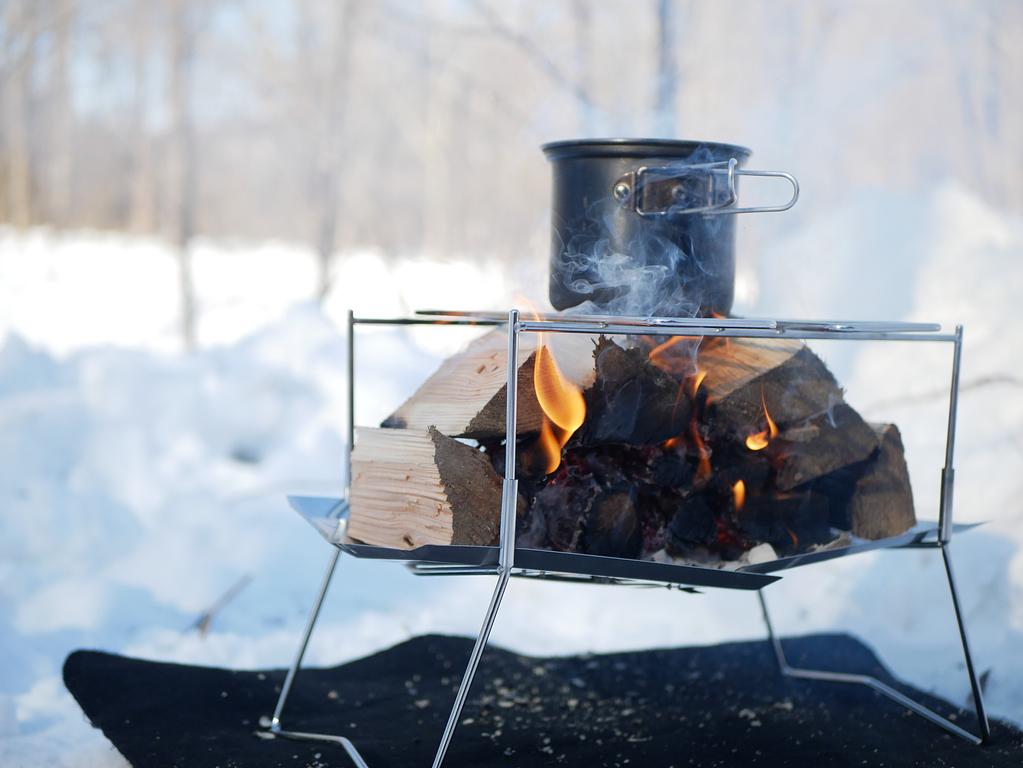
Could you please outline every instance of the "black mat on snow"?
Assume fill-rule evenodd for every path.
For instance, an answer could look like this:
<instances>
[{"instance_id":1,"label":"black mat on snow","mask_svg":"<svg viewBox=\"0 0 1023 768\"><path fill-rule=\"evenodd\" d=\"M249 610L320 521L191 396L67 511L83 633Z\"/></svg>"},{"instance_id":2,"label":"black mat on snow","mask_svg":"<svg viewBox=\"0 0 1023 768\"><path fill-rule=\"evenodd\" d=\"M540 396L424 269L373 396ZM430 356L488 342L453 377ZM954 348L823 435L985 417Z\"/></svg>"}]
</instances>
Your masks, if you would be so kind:
<instances>
[{"instance_id":1,"label":"black mat on snow","mask_svg":"<svg viewBox=\"0 0 1023 768\"><path fill-rule=\"evenodd\" d=\"M957 766L1023 766L1023 732L994 722L992 744L978 748L950 735L863 686L795 680L781 676L767 642L748 642L706 647L543 659L524 657L491 647L485 654L445 766L628 766L632 768L703 766ZM153 662L88 651L76 651L65 661L64 681L85 712L133 766L177 766L187 768L246 766L351 766L339 745L259 738L259 720L272 712L284 671L233 671ZM306 670L299 675L282 721L287 729L341 733L352 739L372 768L429 766L472 643L469 639L426 635L338 668ZM869 649L847 635L818 635L784 641L792 663L873 674L894 683ZM973 717L941 700L901 687L973 730Z\"/></svg>"}]
</instances>

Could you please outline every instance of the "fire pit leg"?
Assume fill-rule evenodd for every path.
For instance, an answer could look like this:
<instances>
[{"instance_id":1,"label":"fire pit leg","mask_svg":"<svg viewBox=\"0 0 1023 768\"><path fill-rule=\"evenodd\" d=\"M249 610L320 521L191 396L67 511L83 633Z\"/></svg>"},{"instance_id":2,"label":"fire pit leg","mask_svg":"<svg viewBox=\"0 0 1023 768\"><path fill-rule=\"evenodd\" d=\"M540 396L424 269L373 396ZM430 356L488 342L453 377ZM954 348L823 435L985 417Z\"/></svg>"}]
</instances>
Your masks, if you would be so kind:
<instances>
[{"instance_id":1,"label":"fire pit leg","mask_svg":"<svg viewBox=\"0 0 1023 768\"><path fill-rule=\"evenodd\" d=\"M288 671L271 719L270 729L275 732L280 731L280 719L295 678L303 660L307 647L340 555L340 549L335 549L329 562L320 586L319 592L310 612L298 650L291 666Z\"/></svg>"},{"instance_id":2,"label":"fire pit leg","mask_svg":"<svg viewBox=\"0 0 1023 768\"><path fill-rule=\"evenodd\" d=\"M943 542L940 547L947 576L966 666L971 686L975 709L981 730L981 741L986 742L990 737L990 728L983 700L983 692L975 668L957 588L953 573L948 542Z\"/></svg>"},{"instance_id":3,"label":"fire pit leg","mask_svg":"<svg viewBox=\"0 0 1023 768\"><path fill-rule=\"evenodd\" d=\"M340 550L335 550L326 570L316 599L311 610L295 657L285 679L267 730L275 736L297 740L326 742L340 745L357 768L369 768L367 764L355 746L348 738L337 735L287 730L282 727L281 720L284 708L298 672L340 556ZM434 768L441 766L451 741L492 629L509 580L510 570L499 568L497 583L475 644L472 651L436 754L433 763Z\"/></svg>"},{"instance_id":4,"label":"fire pit leg","mask_svg":"<svg viewBox=\"0 0 1023 768\"><path fill-rule=\"evenodd\" d=\"M321 741L340 744L357 768L369 768L349 738L334 735L285 730L281 725L281 717L296 676L299 670L333 575L336 569L341 553L340 549L335 549L323 577L317 597L312 607L295 657L285 679L269 725L269 732L273 735L297 740L312 741Z\"/></svg>"},{"instance_id":5,"label":"fire pit leg","mask_svg":"<svg viewBox=\"0 0 1023 768\"><path fill-rule=\"evenodd\" d=\"M794 667L788 663L781 641L774 631L762 589L757 591L769 639L782 674L801 679L866 685L940 727L976 745L984 744L990 738L990 728L984 707L981 688L977 677L968 640L950 560L947 542L939 545L943 558L974 701L974 705L980 728L980 736L973 734L871 675L843 673Z\"/></svg>"},{"instance_id":6,"label":"fire pit leg","mask_svg":"<svg viewBox=\"0 0 1023 768\"><path fill-rule=\"evenodd\" d=\"M433 762L433 768L440 768L443 762L490 634L514 565L515 556L516 519L518 496L518 483L516 477L516 450L505 451L505 468L501 509L499 543L499 560L496 570L497 582L479 633L471 654ZM519 311L513 308L508 315L508 327L506 403L506 446L514 446L516 438L518 387L517 367L519 339Z\"/></svg>"},{"instance_id":7,"label":"fire pit leg","mask_svg":"<svg viewBox=\"0 0 1023 768\"><path fill-rule=\"evenodd\" d=\"M442 764L454 733L484 650L488 640L509 579L509 570L501 569L498 575L498 580L477 639L472 651L436 754L433 763L433 768L439 768Z\"/></svg>"}]
</instances>

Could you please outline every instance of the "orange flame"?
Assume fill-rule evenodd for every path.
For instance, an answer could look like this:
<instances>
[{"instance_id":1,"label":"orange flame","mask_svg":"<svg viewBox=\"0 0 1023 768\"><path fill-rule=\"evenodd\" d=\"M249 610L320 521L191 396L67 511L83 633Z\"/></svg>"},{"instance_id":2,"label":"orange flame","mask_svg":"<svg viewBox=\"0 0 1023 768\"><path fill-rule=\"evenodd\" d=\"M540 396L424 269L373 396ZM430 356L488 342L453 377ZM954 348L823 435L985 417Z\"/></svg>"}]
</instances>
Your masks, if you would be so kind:
<instances>
[{"instance_id":1,"label":"orange flame","mask_svg":"<svg viewBox=\"0 0 1023 768\"><path fill-rule=\"evenodd\" d=\"M764 416L766 421L767 429L757 433L749 435L746 439L745 443L748 449L752 451L758 451L767 447L770 441L778 436L779 431L775 423L771 417L767 408L764 393L762 387L761 398Z\"/></svg>"},{"instance_id":2,"label":"orange flame","mask_svg":"<svg viewBox=\"0 0 1023 768\"><path fill-rule=\"evenodd\" d=\"M735 511L740 511L744 507L746 492L744 480L739 479L733 486L732 490L734 507Z\"/></svg>"},{"instance_id":3,"label":"orange flame","mask_svg":"<svg viewBox=\"0 0 1023 768\"><path fill-rule=\"evenodd\" d=\"M554 471L561 465L561 450L575 431L584 423L586 411L585 402L580 388L563 376L552 353L541 337L534 357L534 387L537 399L546 417L542 425L539 443L547 462L546 475Z\"/></svg>"},{"instance_id":4,"label":"orange flame","mask_svg":"<svg viewBox=\"0 0 1023 768\"><path fill-rule=\"evenodd\" d=\"M648 353L648 357L653 364L657 365L659 361L663 361L663 357L668 350L688 337L678 336L673 336L666 341L657 345Z\"/></svg>"},{"instance_id":5,"label":"orange flame","mask_svg":"<svg viewBox=\"0 0 1023 768\"><path fill-rule=\"evenodd\" d=\"M547 418L542 419L541 428L538 441L538 445L546 462L544 472L545 475L554 472L560 466L561 460L561 451L563 444L555 433L556 428L552 428L551 424Z\"/></svg>"},{"instance_id":6,"label":"orange flame","mask_svg":"<svg viewBox=\"0 0 1023 768\"><path fill-rule=\"evenodd\" d=\"M694 362L694 354L691 348L673 349L682 342L698 342L701 337L683 336L672 336L668 340L653 347L648 354L648 359L653 365L669 374L680 376L691 370Z\"/></svg>"},{"instance_id":7,"label":"orange flame","mask_svg":"<svg viewBox=\"0 0 1023 768\"><path fill-rule=\"evenodd\" d=\"M710 451L702 438L698 425L694 421L691 425L690 433L699 456L699 460L695 480L699 482L707 480L712 475L712 468L710 460Z\"/></svg>"},{"instance_id":8,"label":"orange flame","mask_svg":"<svg viewBox=\"0 0 1023 768\"><path fill-rule=\"evenodd\" d=\"M696 372L692 378L692 397L695 397L703 382L707 375L707 371L701 369Z\"/></svg>"},{"instance_id":9,"label":"orange flame","mask_svg":"<svg viewBox=\"0 0 1023 768\"><path fill-rule=\"evenodd\" d=\"M710 458L710 452L700 433L697 410L693 409L689 432L699 457L697 472L695 478L696 482L704 482L712 475L712 469ZM698 370L695 374L687 380L691 388L690 396L694 400L707 374L706 370ZM677 408L678 400L675 401Z\"/></svg>"},{"instance_id":10,"label":"orange flame","mask_svg":"<svg viewBox=\"0 0 1023 768\"><path fill-rule=\"evenodd\" d=\"M547 345L542 345L537 348L534 366L534 386L539 404L549 419L564 431L574 433L582 424L585 419L586 408L581 390L573 383L563 376Z\"/></svg>"}]
</instances>

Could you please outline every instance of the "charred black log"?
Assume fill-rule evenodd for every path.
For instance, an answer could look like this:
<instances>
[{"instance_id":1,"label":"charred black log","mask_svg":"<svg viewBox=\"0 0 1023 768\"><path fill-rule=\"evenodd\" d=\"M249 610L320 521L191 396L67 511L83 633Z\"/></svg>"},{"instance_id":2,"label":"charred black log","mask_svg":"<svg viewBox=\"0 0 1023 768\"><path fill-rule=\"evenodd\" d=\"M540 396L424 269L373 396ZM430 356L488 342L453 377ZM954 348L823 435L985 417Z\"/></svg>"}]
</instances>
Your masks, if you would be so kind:
<instances>
[{"instance_id":1,"label":"charred black log","mask_svg":"<svg viewBox=\"0 0 1023 768\"><path fill-rule=\"evenodd\" d=\"M585 518L583 537L583 550L589 554L631 558L639 556L642 544L642 537L634 495L628 489L603 494L595 499Z\"/></svg>"},{"instance_id":2,"label":"charred black log","mask_svg":"<svg viewBox=\"0 0 1023 768\"><path fill-rule=\"evenodd\" d=\"M846 467L858 464L876 455L879 445L878 435L853 409L843 402L839 402L827 411L803 423L799 428L783 433L782 438L768 447L768 452L781 463L775 482L780 490L789 490Z\"/></svg>"},{"instance_id":3,"label":"charred black log","mask_svg":"<svg viewBox=\"0 0 1023 768\"><path fill-rule=\"evenodd\" d=\"M765 407L774 421L784 429L826 412L842 399L842 391L822 360L807 347L800 345L791 350L787 344L781 348L789 353L787 357L774 352L765 364L755 357L751 372L743 370L745 382L731 390L725 383L716 382L717 377L725 378L713 367L707 377L707 385L713 397L708 422L715 437L730 436L744 440L753 425L763 424ZM728 351L714 350L713 355L721 358L719 364L724 371L736 365L731 362ZM750 341L733 345L736 354L751 354L759 347ZM710 355L701 356L701 364L708 364Z\"/></svg>"},{"instance_id":4,"label":"charred black log","mask_svg":"<svg viewBox=\"0 0 1023 768\"><path fill-rule=\"evenodd\" d=\"M587 420L577 437L580 443L588 445L615 443L634 445L648 445L660 443L683 432L690 420L690 402L679 381L649 362L646 351L640 348L625 348L601 336L594 351L596 377L594 385L586 392Z\"/></svg>"},{"instance_id":5,"label":"charred black log","mask_svg":"<svg viewBox=\"0 0 1023 768\"><path fill-rule=\"evenodd\" d=\"M896 425L879 425L874 427L880 440L880 447L876 460L868 464L852 495L850 513L852 531L855 535L870 539L886 538L906 531L916 523L912 491L900 433Z\"/></svg>"},{"instance_id":6,"label":"charred black log","mask_svg":"<svg viewBox=\"0 0 1023 768\"><path fill-rule=\"evenodd\" d=\"M700 495L688 500L680 506L671 518L667 526L666 550L673 556L684 557L692 550L699 547L710 549L718 542L717 525L715 512L704 496Z\"/></svg>"},{"instance_id":7,"label":"charred black log","mask_svg":"<svg viewBox=\"0 0 1023 768\"><path fill-rule=\"evenodd\" d=\"M747 497L741 509L736 509L733 514L735 529L750 543L767 542L780 554L792 554L804 551L812 546L828 543L835 538L830 525L830 505L827 497L810 491L799 493L771 494Z\"/></svg>"}]
</instances>

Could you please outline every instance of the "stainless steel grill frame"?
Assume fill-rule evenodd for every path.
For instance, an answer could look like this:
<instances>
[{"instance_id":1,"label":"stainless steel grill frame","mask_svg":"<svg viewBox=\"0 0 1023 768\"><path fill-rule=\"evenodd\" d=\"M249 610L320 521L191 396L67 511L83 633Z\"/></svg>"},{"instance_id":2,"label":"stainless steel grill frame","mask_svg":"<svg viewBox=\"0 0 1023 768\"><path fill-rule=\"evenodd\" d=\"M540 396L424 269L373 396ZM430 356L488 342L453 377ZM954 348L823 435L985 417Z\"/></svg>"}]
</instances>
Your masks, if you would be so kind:
<instances>
[{"instance_id":1,"label":"stainless steel grill frame","mask_svg":"<svg viewBox=\"0 0 1023 768\"><path fill-rule=\"evenodd\" d=\"M963 327L946 334L938 324L764 319L654 318L571 315L536 315L524 320L515 308L507 313L422 311L409 318L357 318L350 310L347 320L348 425L346 489L343 499L291 498L291 505L312 523L334 548L267 729L273 735L295 739L325 741L342 746L356 767L369 768L352 742L344 736L296 731L282 727L283 712L342 551L352 557L406 561L418 575L493 575L498 578L432 764L434 768L442 765L511 576L578 581L603 584L658 585L692 591L697 587L756 590L768 634L782 673L797 678L866 685L957 736L979 745L988 740L990 732L950 558L952 533L972 527L953 525L954 453ZM345 537L354 429L356 327L362 325L508 326L506 441L515 443L518 396L516 362L521 333L641 334L650 335L929 342L949 344L952 348L948 419L937 523L921 524L900 536L793 556L730 570L520 548L515 546L517 484L515 451L507 451L498 547L430 546L406 551L360 544ZM872 676L791 667L773 627L762 589L780 578L772 572L877 548L938 549L942 557L979 725L978 736Z\"/></svg>"}]
</instances>

